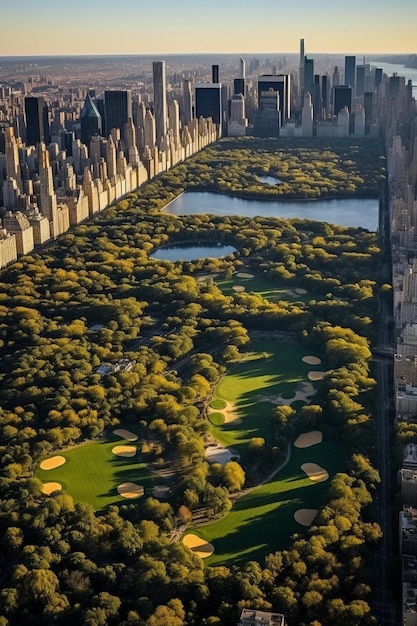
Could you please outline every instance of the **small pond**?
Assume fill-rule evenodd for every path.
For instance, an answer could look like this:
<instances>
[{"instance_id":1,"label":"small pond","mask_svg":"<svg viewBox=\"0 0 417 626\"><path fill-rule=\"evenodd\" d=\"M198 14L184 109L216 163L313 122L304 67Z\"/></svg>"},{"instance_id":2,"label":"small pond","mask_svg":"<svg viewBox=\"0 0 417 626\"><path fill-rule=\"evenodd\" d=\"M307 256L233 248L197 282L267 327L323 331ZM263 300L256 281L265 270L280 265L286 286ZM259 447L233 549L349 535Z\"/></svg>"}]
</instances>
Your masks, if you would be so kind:
<instances>
[{"instance_id":1,"label":"small pond","mask_svg":"<svg viewBox=\"0 0 417 626\"><path fill-rule=\"evenodd\" d=\"M278 178L271 176L267 175L269 176L258 176L258 180L262 183L264 183L270 185L278 185L282 183L283 181Z\"/></svg>"},{"instance_id":2,"label":"small pond","mask_svg":"<svg viewBox=\"0 0 417 626\"><path fill-rule=\"evenodd\" d=\"M235 247L212 242L204 242L199 244L191 244L187 243L175 244L159 248L150 254L150 257L155 259L175 262L176 261L191 261L203 258L221 258L231 254L237 251Z\"/></svg>"}]
</instances>

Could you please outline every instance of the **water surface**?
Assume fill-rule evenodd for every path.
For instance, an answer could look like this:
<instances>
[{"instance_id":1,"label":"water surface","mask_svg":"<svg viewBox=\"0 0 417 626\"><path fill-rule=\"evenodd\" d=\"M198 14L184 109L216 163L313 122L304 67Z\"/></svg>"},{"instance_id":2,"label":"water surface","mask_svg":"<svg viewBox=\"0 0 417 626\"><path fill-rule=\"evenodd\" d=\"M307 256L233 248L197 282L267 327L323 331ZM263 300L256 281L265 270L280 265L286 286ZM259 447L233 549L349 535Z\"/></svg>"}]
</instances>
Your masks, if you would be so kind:
<instances>
[{"instance_id":1,"label":"water surface","mask_svg":"<svg viewBox=\"0 0 417 626\"><path fill-rule=\"evenodd\" d=\"M211 192L186 191L171 202L162 211L174 215L213 214L222 216L231 215L239 215L249 217L272 217L309 219L337 224L342 226L366 228L371 231L376 231L378 227L379 203L378 199L342 199L307 201L264 201L253 199L244 199Z\"/></svg>"}]
</instances>

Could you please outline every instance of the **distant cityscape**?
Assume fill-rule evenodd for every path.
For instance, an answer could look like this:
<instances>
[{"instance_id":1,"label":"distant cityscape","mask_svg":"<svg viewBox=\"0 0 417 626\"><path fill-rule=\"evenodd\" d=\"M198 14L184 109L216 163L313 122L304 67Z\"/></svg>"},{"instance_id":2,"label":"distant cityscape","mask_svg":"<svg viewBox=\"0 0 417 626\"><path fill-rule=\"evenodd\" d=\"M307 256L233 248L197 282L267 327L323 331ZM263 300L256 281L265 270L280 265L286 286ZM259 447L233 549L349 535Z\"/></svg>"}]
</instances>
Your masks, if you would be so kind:
<instances>
[{"instance_id":1,"label":"distant cityscape","mask_svg":"<svg viewBox=\"0 0 417 626\"><path fill-rule=\"evenodd\" d=\"M415 422L417 409L417 109L411 80L396 72L388 75L382 66L357 56L309 55L302 39L299 54L282 56L221 57L197 56L176 56L167 60L144 57L74 57L0 60L0 212L3 226L0 235L0 268L91 217L221 137L263 137L321 139L350 138L355 141L380 140L385 146L388 177L387 203L380 224L380 239L392 248L394 309L385 313L394 326L394 343L386 333L385 355L394 359L394 398L396 422ZM399 476L403 507L400 519L400 554L403 560L403 623L409 626L417 625L417 445L407 444ZM389 475L389 461L384 461L385 477Z\"/></svg>"},{"instance_id":2,"label":"distant cityscape","mask_svg":"<svg viewBox=\"0 0 417 626\"><path fill-rule=\"evenodd\" d=\"M382 69L354 56L332 58L324 54L315 60L306 54L304 40L300 40L300 54L279 57L219 57L210 65L208 56L172 57L167 70L167 61L141 57L85 57L22 59L5 59L0 65L0 208L3 228L0 241L0 268L105 208L115 201L222 136L337 137L379 137L390 116L389 104L394 96L403 108L409 106L412 96L412 85L399 76L384 77Z\"/></svg>"}]
</instances>

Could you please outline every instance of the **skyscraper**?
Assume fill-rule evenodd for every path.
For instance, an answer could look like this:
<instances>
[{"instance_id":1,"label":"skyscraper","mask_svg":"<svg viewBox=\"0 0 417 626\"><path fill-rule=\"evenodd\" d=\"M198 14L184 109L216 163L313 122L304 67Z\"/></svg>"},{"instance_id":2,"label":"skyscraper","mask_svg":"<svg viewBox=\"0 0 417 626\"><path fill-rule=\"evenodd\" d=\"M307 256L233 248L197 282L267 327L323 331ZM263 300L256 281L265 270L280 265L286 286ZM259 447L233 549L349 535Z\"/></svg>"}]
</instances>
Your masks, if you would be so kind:
<instances>
[{"instance_id":1,"label":"skyscraper","mask_svg":"<svg viewBox=\"0 0 417 626\"><path fill-rule=\"evenodd\" d=\"M81 141L86 145L88 145L91 138L95 135L100 135L102 131L102 125L101 116L91 97L89 92L86 97L80 117L81 127Z\"/></svg>"},{"instance_id":2,"label":"skyscraper","mask_svg":"<svg viewBox=\"0 0 417 626\"><path fill-rule=\"evenodd\" d=\"M191 81L187 79L183 79L183 89L182 108L180 111L183 124L184 125L188 124L189 120L190 122L193 117L192 110L192 90Z\"/></svg>"},{"instance_id":3,"label":"skyscraper","mask_svg":"<svg viewBox=\"0 0 417 626\"><path fill-rule=\"evenodd\" d=\"M49 145L50 139L49 118L48 107L43 98L41 97L25 97L25 104L26 127L27 139L27 145L35 145L41 142Z\"/></svg>"},{"instance_id":4,"label":"skyscraper","mask_svg":"<svg viewBox=\"0 0 417 626\"><path fill-rule=\"evenodd\" d=\"M349 86L353 89L355 88L356 80L355 82L356 74L356 56L345 56L345 85Z\"/></svg>"},{"instance_id":5,"label":"skyscraper","mask_svg":"<svg viewBox=\"0 0 417 626\"><path fill-rule=\"evenodd\" d=\"M357 96L361 96L364 94L365 88L365 65L357 65L356 70L356 80L355 95Z\"/></svg>"},{"instance_id":6,"label":"skyscraper","mask_svg":"<svg viewBox=\"0 0 417 626\"><path fill-rule=\"evenodd\" d=\"M110 134L113 128L120 129L121 136L124 140L125 125L132 116L132 107L131 94L130 90L122 91L105 91L104 99L105 113L105 131L106 135Z\"/></svg>"},{"instance_id":7,"label":"skyscraper","mask_svg":"<svg viewBox=\"0 0 417 626\"><path fill-rule=\"evenodd\" d=\"M345 85L341 85L334 87L333 93L334 97L333 115L337 116L342 109L346 106L350 113L352 110L352 87Z\"/></svg>"},{"instance_id":8,"label":"skyscraper","mask_svg":"<svg viewBox=\"0 0 417 626\"><path fill-rule=\"evenodd\" d=\"M268 92L278 92L279 94L278 108L281 113L281 123L289 119L291 115L291 107L290 78L290 74L283 74L281 75L263 75L258 78L258 109L261 110L264 108L264 104L269 108L270 101L268 105L265 99L266 99Z\"/></svg>"},{"instance_id":9,"label":"skyscraper","mask_svg":"<svg viewBox=\"0 0 417 626\"><path fill-rule=\"evenodd\" d=\"M221 87L221 83L201 83L199 84L195 84L195 117L211 118L215 124L222 124L222 108Z\"/></svg>"},{"instance_id":10,"label":"skyscraper","mask_svg":"<svg viewBox=\"0 0 417 626\"><path fill-rule=\"evenodd\" d=\"M311 94L314 83L314 60L310 59L305 56L304 59L304 76L303 93L307 92L308 90Z\"/></svg>"},{"instance_id":11,"label":"skyscraper","mask_svg":"<svg viewBox=\"0 0 417 626\"><path fill-rule=\"evenodd\" d=\"M304 68L305 48L305 44L304 39L300 39L300 47L299 70L299 95L301 99L303 98L304 88Z\"/></svg>"},{"instance_id":12,"label":"skyscraper","mask_svg":"<svg viewBox=\"0 0 417 626\"><path fill-rule=\"evenodd\" d=\"M158 148L160 145L161 141L165 136L167 132L167 109L166 86L166 74L165 61L155 61L153 64L153 80L154 102L154 113L156 128L156 137Z\"/></svg>"}]
</instances>

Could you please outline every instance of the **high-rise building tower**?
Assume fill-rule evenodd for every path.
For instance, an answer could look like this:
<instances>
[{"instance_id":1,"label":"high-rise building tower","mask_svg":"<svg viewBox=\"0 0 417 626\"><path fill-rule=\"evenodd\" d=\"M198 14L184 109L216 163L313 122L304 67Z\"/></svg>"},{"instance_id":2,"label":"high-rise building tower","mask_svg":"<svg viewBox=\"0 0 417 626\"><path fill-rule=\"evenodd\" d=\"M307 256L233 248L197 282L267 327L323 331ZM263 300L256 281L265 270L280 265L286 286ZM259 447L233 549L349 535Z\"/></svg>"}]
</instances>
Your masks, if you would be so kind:
<instances>
[{"instance_id":1,"label":"high-rise building tower","mask_svg":"<svg viewBox=\"0 0 417 626\"><path fill-rule=\"evenodd\" d=\"M305 43L304 39L300 39L300 47L299 70L299 95L301 99L304 92L304 70L305 48Z\"/></svg>"},{"instance_id":2,"label":"high-rise building tower","mask_svg":"<svg viewBox=\"0 0 417 626\"><path fill-rule=\"evenodd\" d=\"M25 104L26 128L27 145L35 145L41 142L49 145L50 139L49 114L47 105L42 97L25 97Z\"/></svg>"},{"instance_id":3,"label":"high-rise building tower","mask_svg":"<svg viewBox=\"0 0 417 626\"><path fill-rule=\"evenodd\" d=\"M155 61L153 64L153 71L154 113L156 129L156 136L158 147L167 132L167 109L166 86L166 72L165 61Z\"/></svg>"},{"instance_id":4,"label":"high-rise building tower","mask_svg":"<svg viewBox=\"0 0 417 626\"><path fill-rule=\"evenodd\" d=\"M268 92L279 92L279 99L278 106L281 113L281 123L289 119L291 115L291 107L290 74L283 74L281 75L263 75L258 78L258 109L261 111L264 107L264 103L269 109L270 99L266 100L268 97Z\"/></svg>"},{"instance_id":5,"label":"high-rise building tower","mask_svg":"<svg viewBox=\"0 0 417 626\"><path fill-rule=\"evenodd\" d=\"M43 145L40 150L39 159L40 196L40 208L42 213L48 220L50 224L50 233L52 238L56 238L59 233L58 220L57 198L54 189L52 171L49 160L49 154Z\"/></svg>"},{"instance_id":6,"label":"high-rise building tower","mask_svg":"<svg viewBox=\"0 0 417 626\"><path fill-rule=\"evenodd\" d=\"M212 83L219 83L219 65L212 65Z\"/></svg>"},{"instance_id":7,"label":"high-rise building tower","mask_svg":"<svg viewBox=\"0 0 417 626\"><path fill-rule=\"evenodd\" d=\"M96 135L101 135L102 129L102 125L101 116L91 97L90 93L88 93L85 100L81 113L80 119L81 127L81 140L85 145L89 145L90 139Z\"/></svg>"},{"instance_id":8,"label":"high-rise building tower","mask_svg":"<svg viewBox=\"0 0 417 626\"><path fill-rule=\"evenodd\" d=\"M109 135L113 128L120 129L121 136L124 140L125 125L132 116L132 107L131 94L130 90L124 90L122 91L105 91L104 97L105 119L105 134Z\"/></svg>"},{"instance_id":9,"label":"high-rise building tower","mask_svg":"<svg viewBox=\"0 0 417 626\"><path fill-rule=\"evenodd\" d=\"M345 56L345 85L349 86L354 90L356 83L356 56Z\"/></svg>"},{"instance_id":10,"label":"high-rise building tower","mask_svg":"<svg viewBox=\"0 0 417 626\"><path fill-rule=\"evenodd\" d=\"M305 56L304 59L304 76L303 93L308 91L312 94L314 82L314 60L310 59Z\"/></svg>"},{"instance_id":11,"label":"high-rise building tower","mask_svg":"<svg viewBox=\"0 0 417 626\"><path fill-rule=\"evenodd\" d=\"M243 94L241 95L245 97L245 62L243 58L240 58L240 62L239 71L240 74L239 77L234 79L233 95Z\"/></svg>"},{"instance_id":12,"label":"high-rise building tower","mask_svg":"<svg viewBox=\"0 0 417 626\"><path fill-rule=\"evenodd\" d=\"M17 187L21 193L23 190L21 173L18 148L17 142L14 133L13 127L7 127L5 130L5 146L6 168L6 176L15 180L17 184Z\"/></svg>"},{"instance_id":13,"label":"high-rise building tower","mask_svg":"<svg viewBox=\"0 0 417 626\"><path fill-rule=\"evenodd\" d=\"M365 65L357 65L356 70L356 80L355 95L358 96L363 96L365 89Z\"/></svg>"},{"instance_id":14,"label":"high-rise building tower","mask_svg":"<svg viewBox=\"0 0 417 626\"><path fill-rule=\"evenodd\" d=\"M154 117L150 109L147 109L145 114L144 135L144 146L150 148L154 148L156 143L156 126Z\"/></svg>"},{"instance_id":15,"label":"high-rise building tower","mask_svg":"<svg viewBox=\"0 0 417 626\"><path fill-rule=\"evenodd\" d=\"M222 124L222 108L221 87L221 83L199 83L195 85L195 117L211 118L215 124Z\"/></svg>"},{"instance_id":16,"label":"high-rise building tower","mask_svg":"<svg viewBox=\"0 0 417 626\"><path fill-rule=\"evenodd\" d=\"M333 88L335 89L333 91L334 96L333 115L337 116L344 107L348 108L349 114L352 110L352 87L345 85L340 85Z\"/></svg>"},{"instance_id":17,"label":"high-rise building tower","mask_svg":"<svg viewBox=\"0 0 417 626\"><path fill-rule=\"evenodd\" d=\"M183 91L182 108L180 112L182 121L184 126L189 123L193 117L192 110L192 90L191 81L187 79L183 79Z\"/></svg>"}]
</instances>

